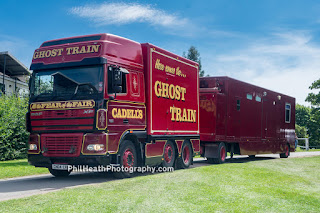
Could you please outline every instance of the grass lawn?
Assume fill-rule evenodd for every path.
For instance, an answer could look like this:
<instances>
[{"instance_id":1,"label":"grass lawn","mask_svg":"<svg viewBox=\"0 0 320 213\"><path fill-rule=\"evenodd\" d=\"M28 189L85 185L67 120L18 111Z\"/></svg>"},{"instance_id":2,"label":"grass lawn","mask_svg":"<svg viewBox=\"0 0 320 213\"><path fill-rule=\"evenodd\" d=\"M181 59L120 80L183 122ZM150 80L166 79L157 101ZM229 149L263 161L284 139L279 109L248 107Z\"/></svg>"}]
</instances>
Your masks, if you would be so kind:
<instances>
[{"instance_id":1,"label":"grass lawn","mask_svg":"<svg viewBox=\"0 0 320 213\"><path fill-rule=\"evenodd\" d=\"M296 152L308 152L304 149L299 148L301 147L297 147ZM309 149L309 151L312 151L310 152L315 151L320 151L320 149Z\"/></svg>"},{"instance_id":2,"label":"grass lawn","mask_svg":"<svg viewBox=\"0 0 320 213\"><path fill-rule=\"evenodd\" d=\"M238 212L320 212L320 174L319 169L320 157L258 160L243 163L231 163L206 166L166 173L134 177L129 179L115 180L99 184L63 190L51 193L20 199L0 202L0 211L9 212L109 212L113 211L122 212Z\"/></svg>"},{"instance_id":3,"label":"grass lawn","mask_svg":"<svg viewBox=\"0 0 320 213\"><path fill-rule=\"evenodd\" d=\"M1 161L0 162L0 179L7 178L24 176L31 175L41 174L48 173L48 169L44 168L35 168L35 167L28 164L27 159L23 159L19 160ZM1 213L1 208L0 211Z\"/></svg>"}]
</instances>

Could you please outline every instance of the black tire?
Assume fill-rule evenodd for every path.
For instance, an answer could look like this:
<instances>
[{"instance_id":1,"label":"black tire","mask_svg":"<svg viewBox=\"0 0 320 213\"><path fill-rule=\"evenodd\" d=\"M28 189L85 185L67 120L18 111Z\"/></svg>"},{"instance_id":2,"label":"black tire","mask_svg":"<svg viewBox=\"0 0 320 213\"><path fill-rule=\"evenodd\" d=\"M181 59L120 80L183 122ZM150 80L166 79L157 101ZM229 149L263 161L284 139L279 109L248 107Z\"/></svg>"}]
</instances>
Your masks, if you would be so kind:
<instances>
[{"instance_id":1,"label":"black tire","mask_svg":"<svg viewBox=\"0 0 320 213\"><path fill-rule=\"evenodd\" d=\"M287 144L285 148L285 153L281 153L280 156L280 158L288 158L290 154L290 148L288 144Z\"/></svg>"},{"instance_id":2,"label":"black tire","mask_svg":"<svg viewBox=\"0 0 320 213\"><path fill-rule=\"evenodd\" d=\"M255 155L249 155L250 160L251 159L254 159L255 157Z\"/></svg>"},{"instance_id":3,"label":"black tire","mask_svg":"<svg viewBox=\"0 0 320 213\"><path fill-rule=\"evenodd\" d=\"M167 141L167 143L165 145L164 149L163 160L162 165L165 167L173 167L176 159L176 150L174 145L171 141Z\"/></svg>"},{"instance_id":4,"label":"black tire","mask_svg":"<svg viewBox=\"0 0 320 213\"><path fill-rule=\"evenodd\" d=\"M139 164L137 164L137 159L138 161L136 150L134 145L131 141L127 140L126 140L121 143L119 152L120 156L120 167L135 167ZM133 176L134 174L135 173L125 172L115 172L113 173L116 178L128 178Z\"/></svg>"},{"instance_id":5,"label":"black tire","mask_svg":"<svg viewBox=\"0 0 320 213\"><path fill-rule=\"evenodd\" d=\"M61 170L57 170L50 168L48 168L49 171L53 176L58 177L66 177L70 175L71 171Z\"/></svg>"},{"instance_id":6,"label":"black tire","mask_svg":"<svg viewBox=\"0 0 320 213\"><path fill-rule=\"evenodd\" d=\"M191 164L193 160L193 152L192 147L189 141L184 141L184 142L181 149L181 158L180 156L177 160L177 168L180 169L184 169L188 168Z\"/></svg>"},{"instance_id":7,"label":"black tire","mask_svg":"<svg viewBox=\"0 0 320 213\"><path fill-rule=\"evenodd\" d=\"M218 158L207 158L208 163L220 164L225 163L227 154L226 147L224 143L222 141L220 144L219 142L218 151Z\"/></svg>"}]
</instances>

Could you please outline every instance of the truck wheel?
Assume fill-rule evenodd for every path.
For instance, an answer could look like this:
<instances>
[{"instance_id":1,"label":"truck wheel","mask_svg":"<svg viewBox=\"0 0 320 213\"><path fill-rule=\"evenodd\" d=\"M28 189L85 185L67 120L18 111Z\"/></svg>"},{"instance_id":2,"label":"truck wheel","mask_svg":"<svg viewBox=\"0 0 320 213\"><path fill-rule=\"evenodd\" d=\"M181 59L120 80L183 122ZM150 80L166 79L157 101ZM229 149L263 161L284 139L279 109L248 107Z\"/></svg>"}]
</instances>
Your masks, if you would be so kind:
<instances>
[{"instance_id":1,"label":"truck wheel","mask_svg":"<svg viewBox=\"0 0 320 213\"><path fill-rule=\"evenodd\" d=\"M227 151L226 153L226 148L225 144L221 142L218 147L218 158L207 158L207 161L210 163L221 164L225 162L226 161Z\"/></svg>"},{"instance_id":2,"label":"truck wheel","mask_svg":"<svg viewBox=\"0 0 320 213\"><path fill-rule=\"evenodd\" d=\"M53 168L48 168L49 171L53 176L58 177L65 177L70 176L68 175L72 172L71 171L59 170L51 169Z\"/></svg>"},{"instance_id":3,"label":"truck wheel","mask_svg":"<svg viewBox=\"0 0 320 213\"><path fill-rule=\"evenodd\" d=\"M280 158L288 158L290 154L290 149L288 143L285 148L285 153L281 153L280 156Z\"/></svg>"},{"instance_id":4,"label":"truck wheel","mask_svg":"<svg viewBox=\"0 0 320 213\"><path fill-rule=\"evenodd\" d=\"M191 164L193 159L193 155L192 148L189 142L187 141L185 141L182 146L181 151L181 157L177 159L177 167L183 169L184 169L188 168Z\"/></svg>"},{"instance_id":5,"label":"truck wheel","mask_svg":"<svg viewBox=\"0 0 320 213\"><path fill-rule=\"evenodd\" d=\"M167 142L164 149L163 160L164 158L162 165L165 167L173 167L176 157L176 154L174 145L171 141L167 141Z\"/></svg>"},{"instance_id":6,"label":"truck wheel","mask_svg":"<svg viewBox=\"0 0 320 213\"><path fill-rule=\"evenodd\" d=\"M250 160L251 159L254 159L255 157L255 155L249 155Z\"/></svg>"},{"instance_id":7,"label":"truck wheel","mask_svg":"<svg viewBox=\"0 0 320 213\"><path fill-rule=\"evenodd\" d=\"M124 140L120 146L120 152L119 150L120 158L120 167L129 169L130 168L132 167L133 168L137 166L137 156L134 144L130 141L128 140ZM133 176L133 171L131 174L130 171L126 172L127 171L120 171L122 172L117 172L113 173L116 178L128 178Z\"/></svg>"}]
</instances>

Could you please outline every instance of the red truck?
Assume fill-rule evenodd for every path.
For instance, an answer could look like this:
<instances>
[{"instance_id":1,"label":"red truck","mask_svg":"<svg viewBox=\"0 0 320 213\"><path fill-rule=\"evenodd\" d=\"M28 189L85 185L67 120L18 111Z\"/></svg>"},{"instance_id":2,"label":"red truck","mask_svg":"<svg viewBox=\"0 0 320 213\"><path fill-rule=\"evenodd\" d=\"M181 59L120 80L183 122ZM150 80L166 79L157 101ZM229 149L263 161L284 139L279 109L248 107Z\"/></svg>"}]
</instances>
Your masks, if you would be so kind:
<instances>
[{"instance_id":1,"label":"red truck","mask_svg":"<svg viewBox=\"0 0 320 213\"><path fill-rule=\"evenodd\" d=\"M225 161L226 153L253 155L263 153L279 153L286 158L290 151L294 151L294 99L290 97L225 77L198 79L198 64L148 43L142 44L110 34L96 34L48 41L43 43L34 53L31 68L33 72L30 82L30 102L27 117L27 128L30 132L28 156L29 163L37 167L47 167L54 176L66 176L70 174L67 166L86 165L93 166L104 165L112 165L129 168L148 165L156 166L161 164L166 167L188 168L192 164L194 155L200 154L210 161L221 163ZM120 173L125 177L132 174Z\"/></svg>"}]
</instances>

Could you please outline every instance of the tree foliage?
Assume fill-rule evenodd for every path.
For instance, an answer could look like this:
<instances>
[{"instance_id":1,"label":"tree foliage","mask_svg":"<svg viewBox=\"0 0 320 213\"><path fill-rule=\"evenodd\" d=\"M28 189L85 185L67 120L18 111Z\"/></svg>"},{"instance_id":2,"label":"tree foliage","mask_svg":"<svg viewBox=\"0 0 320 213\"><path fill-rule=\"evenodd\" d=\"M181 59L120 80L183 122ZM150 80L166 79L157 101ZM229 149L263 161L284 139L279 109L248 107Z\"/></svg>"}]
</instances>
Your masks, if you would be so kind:
<instances>
[{"instance_id":1,"label":"tree foliage","mask_svg":"<svg viewBox=\"0 0 320 213\"><path fill-rule=\"evenodd\" d=\"M2 95L0 98L0 161L13 159L22 158L26 157L27 150L26 146L28 139L28 133L25 126L25 115L27 111L28 102L26 98L20 98L13 95L9 96Z\"/></svg>"},{"instance_id":2,"label":"tree foliage","mask_svg":"<svg viewBox=\"0 0 320 213\"><path fill-rule=\"evenodd\" d=\"M309 136L310 145L313 146L320 146L320 92L316 93L309 93L306 99L306 101L311 103L311 107L308 107L297 104L296 107L296 125L297 123L296 130L297 134L301 134L297 137L302 137L304 131L303 128L305 128L307 132L307 136ZM320 79L312 83L312 84L309 88L312 90L319 90L320 88Z\"/></svg>"},{"instance_id":3,"label":"tree foliage","mask_svg":"<svg viewBox=\"0 0 320 213\"><path fill-rule=\"evenodd\" d=\"M318 93L317 94L313 93L309 93L306 99L306 101L311 103L313 109L319 110L318 111L319 113L320 105L320 91L318 91ZM309 89L314 90L318 90L320 89L320 79L312 83L312 84L309 88Z\"/></svg>"},{"instance_id":4,"label":"tree foliage","mask_svg":"<svg viewBox=\"0 0 320 213\"><path fill-rule=\"evenodd\" d=\"M203 69L202 71L201 59L199 51L195 48L197 47L191 46L188 51L187 56L185 52L183 52L183 57L187 58L188 59L198 63L199 65L199 76L202 77L203 77L205 72L204 71Z\"/></svg>"},{"instance_id":5,"label":"tree foliage","mask_svg":"<svg viewBox=\"0 0 320 213\"><path fill-rule=\"evenodd\" d=\"M308 138L307 129L306 127L302 126L300 126L296 124L295 126L295 130L298 137L299 138Z\"/></svg>"}]
</instances>

